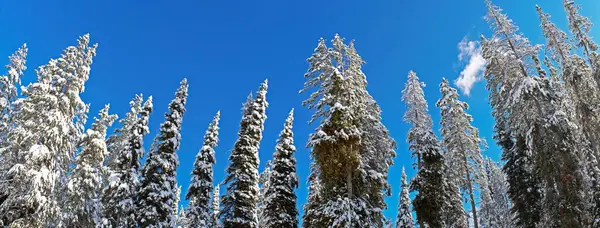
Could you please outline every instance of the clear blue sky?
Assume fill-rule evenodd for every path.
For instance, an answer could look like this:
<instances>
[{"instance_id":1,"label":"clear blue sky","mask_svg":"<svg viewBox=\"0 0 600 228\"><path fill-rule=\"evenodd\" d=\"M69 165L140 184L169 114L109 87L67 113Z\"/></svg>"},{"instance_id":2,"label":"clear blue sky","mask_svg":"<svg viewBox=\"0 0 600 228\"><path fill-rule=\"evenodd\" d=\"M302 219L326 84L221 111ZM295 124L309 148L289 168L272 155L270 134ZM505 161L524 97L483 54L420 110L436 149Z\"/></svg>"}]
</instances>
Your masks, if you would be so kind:
<instances>
[{"instance_id":1,"label":"clear blue sky","mask_svg":"<svg viewBox=\"0 0 600 228\"><path fill-rule=\"evenodd\" d=\"M285 117L291 108L296 108L295 133L299 175L302 182L297 192L299 205L304 202L307 194L306 180L309 166L309 151L304 146L308 135L316 126L306 125L311 113L300 104L307 96L298 94L304 83L303 75L308 66L305 59L311 55L320 37L331 39L335 33L356 41L356 47L367 63L363 68L369 82L368 89L383 109L383 120L398 144L397 156L389 174L394 194L388 199L387 217L395 217L401 167L406 166L409 177L414 175L405 139L408 126L401 121L405 106L401 103L401 93L408 70L413 69L427 85L425 91L434 121L439 121L439 111L434 104L439 97L438 86L442 76L455 81L465 64L458 61L458 44L465 36L471 40L478 40L480 34L491 34L483 18L485 11L484 0L468 0L450 1L440 0L418 1L399 0L379 1L275 1L196 1L192 0L146 1L4 0L0 5L0 64L6 64L10 54L25 42L30 47L24 84L35 80L34 69L56 56L68 45L74 45L78 36L90 32L92 41L100 44L83 99L91 105L91 117L106 103L110 103L112 112L124 117L130 99L137 93L154 96L155 111L151 117L151 133L146 138L147 149L156 133L181 78L187 77L190 85L188 104L183 124L178 179L186 192L195 155L201 146L203 134L216 111L222 110L220 139L214 177L218 182L223 179L229 153L235 141L241 115L240 108L248 93L256 90L265 77L269 79L267 120L260 152L261 168L271 156ZM497 0L496 4L500 5L534 43L543 43L535 9L536 2L553 15L553 21L565 29L566 21L560 0L548 1L537 0L521 1ZM492 140L493 120L490 113L484 82L475 83L470 96L461 98L470 104L474 122L491 146L485 153L498 161L500 152ZM581 13L594 19L599 17L600 3L596 0L577 0L584 7ZM599 28L594 26L592 35L600 38Z\"/></svg>"}]
</instances>

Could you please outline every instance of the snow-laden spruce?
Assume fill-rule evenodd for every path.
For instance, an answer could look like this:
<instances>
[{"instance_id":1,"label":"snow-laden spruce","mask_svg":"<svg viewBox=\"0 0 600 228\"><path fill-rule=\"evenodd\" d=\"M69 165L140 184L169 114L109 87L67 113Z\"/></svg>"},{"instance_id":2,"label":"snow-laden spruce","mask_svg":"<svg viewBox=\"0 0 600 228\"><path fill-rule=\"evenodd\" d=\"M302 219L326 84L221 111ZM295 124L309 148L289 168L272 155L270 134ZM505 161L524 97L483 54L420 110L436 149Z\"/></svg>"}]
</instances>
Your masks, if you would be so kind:
<instances>
[{"instance_id":1,"label":"snow-laden spruce","mask_svg":"<svg viewBox=\"0 0 600 228\"><path fill-rule=\"evenodd\" d=\"M2 146L3 157L8 158L11 166L7 174L6 192L10 193L0 207L0 213L4 218L5 225L13 227L24 227L57 226L61 225L60 216L66 184L66 176L76 150L76 145L83 133L83 127L85 123L88 106L81 100L80 95L84 89L84 83L88 80L92 60L95 55L96 45L89 46L89 34L80 37L76 46L67 47L58 59L51 59L48 64L37 68L37 81L24 88L22 92L26 97L15 101L15 105L19 107L19 112L14 115L14 128L7 136L8 144Z\"/></svg>"},{"instance_id":2,"label":"snow-laden spruce","mask_svg":"<svg viewBox=\"0 0 600 228\"><path fill-rule=\"evenodd\" d=\"M488 1L488 14L487 18L494 32L493 39L483 39L484 55L488 63L485 74L490 92L490 100L497 123L505 124L510 123L506 128L511 134L525 139L525 148L532 152L534 160L533 165L534 173L539 174L542 182L543 193L541 226L581 227L590 222L590 212L586 210L587 204L584 197L588 191L585 185L584 167L580 161L578 142L580 138L575 124L569 117L568 108L563 105L565 97L561 91L549 80L537 57L538 47L530 45L527 39L519 33L518 29L498 7L493 5ZM515 204L520 203L517 195L513 194ZM530 219L535 217L524 218L517 214L518 219ZM532 189L522 189L530 193Z\"/></svg>"},{"instance_id":3,"label":"snow-laden spruce","mask_svg":"<svg viewBox=\"0 0 600 228\"><path fill-rule=\"evenodd\" d=\"M281 132L273 156L273 161L271 167L271 172L268 188L267 186L263 205L264 209L262 214L261 227L269 228L286 227L293 228L298 227L298 211L296 207L296 197L295 190L298 186L298 177L296 171L296 160L294 154L296 150L294 143L292 127L293 125L294 114L292 109L289 114L284 125L284 129Z\"/></svg>"},{"instance_id":4,"label":"snow-laden spruce","mask_svg":"<svg viewBox=\"0 0 600 228\"><path fill-rule=\"evenodd\" d=\"M410 210L411 200L409 194L409 186L407 181L407 177L403 166L402 171L401 190L399 195L398 212L395 225L396 228L414 228L414 222L411 209Z\"/></svg>"},{"instance_id":5,"label":"snow-laden spruce","mask_svg":"<svg viewBox=\"0 0 600 228\"><path fill-rule=\"evenodd\" d=\"M5 67L7 70L7 75L0 76L0 149L8 146L7 138L9 131L12 131L12 122L14 121L15 109L13 102L17 100L18 93L16 88L20 86L22 76L27 68L25 65L27 53L28 50L25 44L14 53L14 54L9 57L9 63ZM0 165L0 206L8 194L8 176L6 175L13 164L15 160L12 156L0 153L2 161Z\"/></svg>"},{"instance_id":6,"label":"snow-laden spruce","mask_svg":"<svg viewBox=\"0 0 600 228\"><path fill-rule=\"evenodd\" d=\"M227 186L226 193L222 198L221 202L222 208L220 215L223 226L227 228L231 227L248 228L258 226L257 222L258 218L256 209L259 191L258 185L259 181L259 174L258 172L259 160L258 152L266 117L266 109L268 105L266 100L267 86L267 79L261 85L254 100L249 96L247 102L244 104L243 113L237 140L229 158L229 165L226 170L227 174L223 184Z\"/></svg>"},{"instance_id":7,"label":"snow-laden spruce","mask_svg":"<svg viewBox=\"0 0 600 228\"><path fill-rule=\"evenodd\" d=\"M25 66L26 62L26 58L28 50L26 44L23 44L16 52L9 57L9 63L4 67L7 71L7 75L0 76L0 145L4 145L9 142L6 142L7 133L12 130L10 126L12 126L11 122L15 112L13 102L17 100L18 94L17 88L21 85L21 78L24 74L24 71L28 68Z\"/></svg>"},{"instance_id":8,"label":"snow-laden spruce","mask_svg":"<svg viewBox=\"0 0 600 228\"><path fill-rule=\"evenodd\" d=\"M315 89L303 105L315 111L310 122L321 120L315 132L309 136L308 146L312 149L311 153L319 173L318 180L323 190L319 193L321 203L313 204L320 215L315 217L309 223L315 226L349 226L380 227L384 225L385 219L381 213L386 206L383 198L390 193L387 181L387 172L394 156L394 142L381 122L379 107L366 90L366 78L360 67L365 63L357 53L353 43L345 44L343 38L336 34L331 42L333 47L327 48L324 39L321 39L314 53L308 60L310 67L305 76L305 87L301 92Z\"/></svg>"},{"instance_id":9,"label":"snow-laden spruce","mask_svg":"<svg viewBox=\"0 0 600 228\"><path fill-rule=\"evenodd\" d=\"M106 143L106 132L108 127L117 119L117 115L109 115L109 105L106 105L95 118L95 122L90 129L87 130L80 143L81 150L75 158L75 168L71 171L71 175L68 184L64 216L64 225L71 227L98 227L101 223L101 206L100 195L102 188L103 181L104 163L105 158L108 154Z\"/></svg>"},{"instance_id":10,"label":"snow-laden spruce","mask_svg":"<svg viewBox=\"0 0 600 228\"><path fill-rule=\"evenodd\" d=\"M320 212L317 208L319 203L321 202L320 198L320 194L321 188L319 180L319 175L317 165L315 162L311 162L310 167L310 172L308 178L308 195L306 201L303 206L304 213L302 217L303 222L302 223L302 227L307 228L314 227L317 223L320 216ZM314 160L311 155L311 160L315 161Z\"/></svg>"},{"instance_id":11,"label":"snow-laden spruce","mask_svg":"<svg viewBox=\"0 0 600 228\"><path fill-rule=\"evenodd\" d=\"M186 196L186 200L189 200L186 215L186 227L210 227L209 225L212 215L210 212L211 208L209 204L213 188L214 182L213 167L216 161L214 148L217 146L218 141L220 112L217 112L205 133L203 145L197 155L191 175L192 176Z\"/></svg>"},{"instance_id":12,"label":"snow-laden spruce","mask_svg":"<svg viewBox=\"0 0 600 228\"><path fill-rule=\"evenodd\" d=\"M482 207L487 207L490 211L481 214L481 225L484 227L507 228L515 227L512 219L507 219L512 217L510 210L510 201L508 195L508 184L506 180L506 176L497 163L488 158L485 161L485 169L488 182L488 187L481 190L486 191L490 198L483 198L481 203Z\"/></svg>"},{"instance_id":13,"label":"snow-laden spruce","mask_svg":"<svg viewBox=\"0 0 600 228\"><path fill-rule=\"evenodd\" d=\"M180 146L181 136L180 131L188 94L188 87L187 80L183 78L174 98L169 105L169 110L165 115L165 122L161 124L159 132L153 143L150 151L141 172L140 188L137 196L136 207L137 222L139 227L174 227L176 222L175 215L178 207L174 205L174 201L178 199L176 173L179 164L177 152Z\"/></svg>"},{"instance_id":14,"label":"snow-laden spruce","mask_svg":"<svg viewBox=\"0 0 600 228\"><path fill-rule=\"evenodd\" d=\"M458 93L456 89L452 88L444 77L440 86L441 97L435 105L440 108L441 122L441 134L443 138L442 142L446 150L444 154L449 173L448 178L454 183L458 183L464 194L468 195L471 206L473 217L473 223L475 228L479 227L477 212L477 206L475 198L476 188L478 186L480 191L486 182L483 167L483 158L481 154L481 146L482 141L479 137L478 129L470 125L474 118L465 111L469 108L468 103L458 100ZM480 194L482 198L487 196Z\"/></svg>"},{"instance_id":15,"label":"snow-laden spruce","mask_svg":"<svg viewBox=\"0 0 600 228\"><path fill-rule=\"evenodd\" d=\"M221 226L219 218L220 208L220 185L215 185L214 190L211 200L211 206L212 204L211 210L209 227L213 227L216 228L221 227Z\"/></svg>"},{"instance_id":16,"label":"snow-laden spruce","mask_svg":"<svg viewBox=\"0 0 600 228\"><path fill-rule=\"evenodd\" d=\"M105 162L108 169L106 175L106 181L105 186L102 192L102 227L112 228L123 227L132 227L136 226L135 211L136 213L135 200L138 192L139 184L139 174L140 160L144 154L143 137L149 133L148 124L149 116L153 110L152 99L151 95L144 103L142 95L136 95L130 103L130 110L123 119L119 120L121 126L107 141L109 155Z\"/></svg>"},{"instance_id":17,"label":"snow-laden spruce","mask_svg":"<svg viewBox=\"0 0 600 228\"><path fill-rule=\"evenodd\" d=\"M592 38L589 34L591 29L592 24L589 19L583 16L578 12L580 8L574 1L570 0L563 0L563 4L567 15L568 22L568 26L572 34L573 34L576 46L582 48L584 53L588 58L593 67L597 64L596 62L597 53L594 53L599 49L598 45L594 42Z\"/></svg>"},{"instance_id":18,"label":"snow-laden spruce","mask_svg":"<svg viewBox=\"0 0 600 228\"><path fill-rule=\"evenodd\" d=\"M266 207L265 202L267 189L270 188L271 183L271 179L270 177L272 173L272 167L271 160L268 160L265 165L264 171L260 173L259 178L259 192L257 200L257 222L259 227L264 227L266 222L264 215L264 211Z\"/></svg>"},{"instance_id":19,"label":"snow-laden spruce","mask_svg":"<svg viewBox=\"0 0 600 228\"><path fill-rule=\"evenodd\" d=\"M408 79L402 92L402 99L405 103L407 107L404 117L404 121L410 124L411 128L408 133L407 141L414 158L417 157L417 165L418 170L414 179L412 180L410 190L419 192L413 200L413 209L416 213L417 217L417 221L420 227L443 227L444 203L446 199L444 171L444 159L441 153L442 149L439 141L433 132L431 116L428 113L428 106L422 88L426 85L420 82L416 74L411 70L408 75Z\"/></svg>"},{"instance_id":20,"label":"snow-laden spruce","mask_svg":"<svg viewBox=\"0 0 600 228\"><path fill-rule=\"evenodd\" d=\"M463 197L461 193L459 185L456 181L456 178L448 178L451 172L448 166L445 166L444 177L444 192L443 192L445 200L442 206L443 210L442 216L444 223L446 227L461 228L465 228L469 227L468 215L464 208Z\"/></svg>"}]
</instances>

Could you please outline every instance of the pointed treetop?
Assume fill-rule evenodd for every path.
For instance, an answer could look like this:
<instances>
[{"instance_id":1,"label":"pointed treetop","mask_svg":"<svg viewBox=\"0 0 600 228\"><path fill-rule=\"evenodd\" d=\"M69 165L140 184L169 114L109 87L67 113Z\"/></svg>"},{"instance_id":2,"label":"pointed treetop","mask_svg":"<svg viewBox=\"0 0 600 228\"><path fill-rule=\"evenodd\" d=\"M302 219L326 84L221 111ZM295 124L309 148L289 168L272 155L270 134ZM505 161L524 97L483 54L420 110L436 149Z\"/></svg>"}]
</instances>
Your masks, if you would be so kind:
<instances>
[{"instance_id":1,"label":"pointed treetop","mask_svg":"<svg viewBox=\"0 0 600 228\"><path fill-rule=\"evenodd\" d=\"M95 121L96 122L92 124L92 128L98 130L102 132L106 132L107 127L112 125L115 120L117 119L117 115L115 114L111 115L109 114L110 104L106 104L103 109L102 108L99 112L98 117L94 117Z\"/></svg>"},{"instance_id":2,"label":"pointed treetop","mask_svg":"<svg viewBox=\"0 0 600 228\"><path fill-rule=\"evenodd\" d=\"M545 36L547 40L547 46L550 53L552 59L561 64L563 63L563 59L564 61L570 53L572 49L572 47L568 41L566 33L557 28L555 24L550 21L550 15L542 11L542 8L536 5L536 9L541 23L540 27L541 27Z\"/></svg>"},{"instance_id":3,"label":"pointed treetop","mask_svg":"<svg viewBox=\"0 0 600 228\"><path fill-rule=\"evenodd\" d=\"M26 64L26 58L28 51L28 50L25 43L12 55L9 58L9 64L5 66L5 67L8 71L9 80L16 84L20 84L20 78L25 73L23 73L27 68L25 64Z\"/></svg>"}]
</instances>

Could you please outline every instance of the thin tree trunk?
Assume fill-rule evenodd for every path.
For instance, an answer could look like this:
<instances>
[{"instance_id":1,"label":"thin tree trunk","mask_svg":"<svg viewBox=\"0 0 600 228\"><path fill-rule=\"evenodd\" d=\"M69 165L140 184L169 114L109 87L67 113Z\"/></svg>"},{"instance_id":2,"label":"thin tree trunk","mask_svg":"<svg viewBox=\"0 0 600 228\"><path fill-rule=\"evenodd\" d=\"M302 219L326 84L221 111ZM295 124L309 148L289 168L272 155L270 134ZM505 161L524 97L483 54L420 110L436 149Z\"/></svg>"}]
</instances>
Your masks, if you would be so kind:
<instances>
[{"instance_id":1,"label":"thin tree trunk","mask_svg":"<svg viewBox=\"0 0 600 228\"><path fill-rule=\"evenodd\" d=\"M352 167L350 164L346 164L346 185L348 193L348 196L351 200L353 197L353 193L352 176L352 171L353 173ZM352 144L350 147L350 151L352 151Z\"/></svg>"}]
</instances>

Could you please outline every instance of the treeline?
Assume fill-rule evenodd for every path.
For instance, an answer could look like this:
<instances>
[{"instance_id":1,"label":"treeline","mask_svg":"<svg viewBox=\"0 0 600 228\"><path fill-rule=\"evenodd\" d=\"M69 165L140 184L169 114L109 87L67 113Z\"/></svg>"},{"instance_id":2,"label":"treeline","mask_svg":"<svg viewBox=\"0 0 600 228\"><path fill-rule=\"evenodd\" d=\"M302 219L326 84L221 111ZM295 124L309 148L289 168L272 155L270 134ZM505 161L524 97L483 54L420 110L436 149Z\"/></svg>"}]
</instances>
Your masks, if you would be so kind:
<instances>
[{"instance_id":1,"label":"treeline","mask_svg":"<svg viewBox=\"0 0 600 228\"><path fill-rule=\"evenodd\" d=\"M444 78L439 85L441 98L436 103L441 115L441 139L436 135L423 90L424 85L414 72L410 71L401 97L407 108L403 120L412 126L406 137L418 174L410 181L402 170L397 219L386 218L383 213L387 206L385 200L391 193L388 172L396 155L396 144L381 120L381 109L367 90L367 79L361 68L364 62L353 44L336 34L329 44L322 38L310 57L303 94L307 97L302 106L314 111L310 123L317 126L307 141L311 157L308 198L303 206L302 227L483 227L487 228L530 227L600 227L600 169L597 158L600 152L600 60L597 53L598 45L590 38L591 21L579 14L576 3L564 0L570 33L563 32L550 21L550 16L537 7L546 45L532 45L499 7L486 0L488 11L487 19L494 33L491 37L481 37L482 54L487 63L484 75L495 120L495 141L502 149L502 163L497 163L482 155L485 145L472 121L468 104L460 100L457 90ZM89 35L83 35L75 46L67 47L60 56L35 70L37 81L18 89L26 67L27 46L23 45L10 57L6 75L0 78L0 225L10 227L299 227L296 192L299 182L296 167L292 109L284 123L272 159L260 174L258 153L266 118L268 83L264 80L255 95L251 93L244 105L238 136L230 155L225 179L219 183L214 180L215 148L219 141L220 111L216 114L205 133L203 145L197 155L185 199L190 203L179 209L181 192L176 176L182 124L188 92L188 83L184 79L170 104L163 123L148 152L144 150L144 136L149 133L148 121L153 110L152 97L137 95L131 100L129 112L122 118L110 113L108 104L98 113L90 127L85 129L89 107L80 97L90 72L97 45L90 45ZM118 121L115 132L107 136L107 129ZM416 192L412 201L409 192Z\"/></svg>"}]
</instances>

